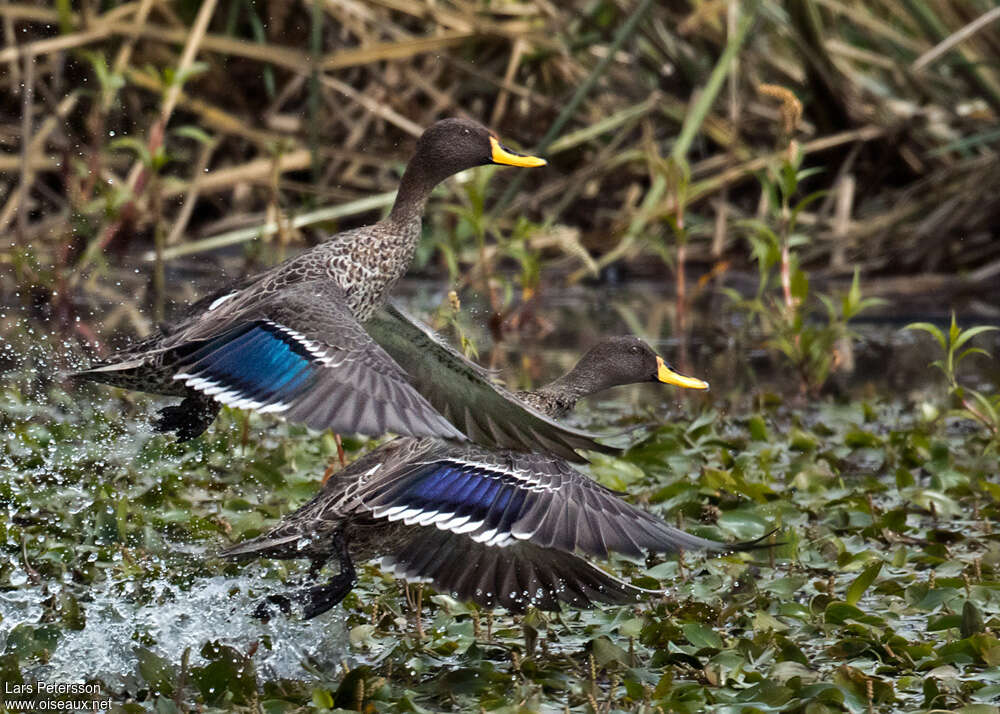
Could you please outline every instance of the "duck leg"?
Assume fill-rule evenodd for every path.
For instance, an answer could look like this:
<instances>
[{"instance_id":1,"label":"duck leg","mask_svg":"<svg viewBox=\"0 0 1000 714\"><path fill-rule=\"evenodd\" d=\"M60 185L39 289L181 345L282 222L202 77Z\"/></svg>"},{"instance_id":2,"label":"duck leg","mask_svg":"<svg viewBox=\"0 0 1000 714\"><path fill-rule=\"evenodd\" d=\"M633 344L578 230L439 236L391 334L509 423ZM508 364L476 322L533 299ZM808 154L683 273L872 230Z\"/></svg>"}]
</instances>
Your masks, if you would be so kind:
<instances>
[{"instance_id":1,"label":"duck leg","mask_svg":"<svg viewBox=\"0 0 1000 714\"><path fill-rule=\"evenodd\" d=\"M331 536L331 556L339 559L339 573L324 584L300 589L288 595L279 594L268 596L256 606L252 613L255 618L267 621L271 616L271 605L275 605L285 615L291 614L292 604L297 603L302 606L302 614L305 619L310 619L327 611L342 601L353 588L357 581L356 572L342 532L338 531ZM309 577L315 577L323 563L321 559L312 562Z\"/></svg>"},{"instance_id":2,"label":"duck leg","mask_svg":"<svg viewBox=\"0 0 1000 714\"><path fill-rule=\"evenodd\" d=\"M340 433L332 432L337 446L337 455L340 467L343 468L346 466L345 452L342 443ZM324 472L321 481L321 487L324 487L335 472L336 461L331 460Z\"/></svg>"},{"instance_id":3,"label":"duck leg","mask_svg":"<svg viewBox=\"0 0 1000 714\"><path fill-rule=\"evenodd\" d=\"M221 404L210 397L193 391L189 396L185 397L180 404L166 407L159 411L159 417L153 422L153 430L159 433L176 432L178 442L191 440L201 435L215 420L221 408Z\"/></svg>"},{"instance_id":4,"label":"duck leg","mask_svg":"<svg viewBox=\"0 0 1000 714\"><path fill-rule=\"evenodd\" d=\"M327 611L342 601L349 593L357 582L356 572L342 532L338 531L332 535L332 542L334 553L339 561L339 573L325 584L306 589L301 595L304 604L303 615L304 619L310 619Z\"/></svg>"}]
</instances>

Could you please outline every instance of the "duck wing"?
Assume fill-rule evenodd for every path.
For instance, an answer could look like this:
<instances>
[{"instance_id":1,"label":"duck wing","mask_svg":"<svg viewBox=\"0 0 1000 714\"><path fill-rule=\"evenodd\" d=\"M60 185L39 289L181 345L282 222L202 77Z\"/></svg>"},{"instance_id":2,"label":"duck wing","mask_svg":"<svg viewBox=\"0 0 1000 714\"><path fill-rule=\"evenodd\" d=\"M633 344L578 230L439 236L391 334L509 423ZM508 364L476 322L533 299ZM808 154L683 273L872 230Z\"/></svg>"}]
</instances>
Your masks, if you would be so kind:
<instances>
[{"instance_id":1,"label":"duck wing","mask_svg":"<svg viewBox=\"0 0 1000 714\"><path fill-rule=\"evenodd\" d=\"M461 438L461 434L414 388L407 373L369 336L353 316L341 288L329 280L314 280L283 285L264 295L233 294L216 299L202 317L167 335L160 346L174 371L173 379L228 406L278 414L286 419L319 430L332 429L339 432L378 435L389 432L419 436L444 436Z\"/></svg>"},{"instance_id":2,"label":"duck wing","mask_svg":"<svg viewBox=\"0 0 1000 714\"><path fill-rule=\"evenodd\" d=\"M584 461L575 449L607 452L616 451L611 447L598 443L595 435L563 425L539 412L506 389L492 382L488 371L463 356L427 327L411 317L395 304L389 304L363 325L370 336L407 371L420 393L426 396L433 406L471 439L481 444L525 451L542 449L574 462Z\"/></svg>"},{"instance_id":3,"label":"duck wing","mask_svg":"<svg viewBox=\"0 0 1000 714\"><path fill-rule=\"evenodd\" d=\"M660 592L636 587L600 569L577 556L520 542L508 547L488 546L461 535L434 529L417 529L412 538L400 544L394 553L383 558L381 564L383 571L408 580L433 583L434 587L461 600L470 601L487 608L502 606L513 612L522 612L530 605L546 610L559 610L562 602L578 607L592 607L597 603L623 604L634 603L642 596Z\"/></svg>"},{"instance_id":4,"label":"duck wing","mask_svg":"<svg viewBox=\"0 0 1000 714\"><path fill-rule=\"evenodd\" d=\"M452 443L434 439L435 447L416 454L406 462L387 460L384 467L367 471L365 482L357 486L344 503L345 511L415 526L434 527L492 547L504 547L526 542L538 547L605 558L612 552L638 557L646 551L669 552L700 550L724 553L748 548L753 544L726 544L694 536L664 523L660 518L621 499L617 493L605 488L555 456L511 451L492 451L467 443Z\"/></svg>"},{"instance_id":5,"label":"duck wing","mask_svg":"<svg viewBox=\"0 0 1000 714\"><path fill-rule=\"evenodd\" d=\"M236 544L221 551L220 556L229 558L260 557L279 559L290 559L304 557L323 559L333 554L327 536L340 528L357 512L360 505L358 493L366 488L370 476L381 471L395 473L441 443L439 439L399 437L362 456L335 474L312 499L294 511L283 516L275 526L261 535Z\"/></svg>"}]
</instances>

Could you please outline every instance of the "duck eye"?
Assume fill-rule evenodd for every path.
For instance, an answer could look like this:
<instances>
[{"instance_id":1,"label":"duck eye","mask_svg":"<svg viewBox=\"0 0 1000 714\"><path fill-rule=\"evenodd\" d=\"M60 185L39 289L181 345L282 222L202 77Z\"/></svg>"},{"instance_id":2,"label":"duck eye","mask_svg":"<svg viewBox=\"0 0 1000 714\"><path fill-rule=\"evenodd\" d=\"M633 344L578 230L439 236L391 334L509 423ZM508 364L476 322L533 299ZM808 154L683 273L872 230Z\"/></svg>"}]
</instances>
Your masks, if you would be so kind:
<instances>
[{"instance_id":1,"label":"duck eye","mask_svg":"<svg viewBox=\"0 0 1000 714\"><path fill-rule=\"evenodd\" d=\"M633 345L630 349L631 354L638 354L639 350L638 346Z\"/></svg>"}]
</instances>

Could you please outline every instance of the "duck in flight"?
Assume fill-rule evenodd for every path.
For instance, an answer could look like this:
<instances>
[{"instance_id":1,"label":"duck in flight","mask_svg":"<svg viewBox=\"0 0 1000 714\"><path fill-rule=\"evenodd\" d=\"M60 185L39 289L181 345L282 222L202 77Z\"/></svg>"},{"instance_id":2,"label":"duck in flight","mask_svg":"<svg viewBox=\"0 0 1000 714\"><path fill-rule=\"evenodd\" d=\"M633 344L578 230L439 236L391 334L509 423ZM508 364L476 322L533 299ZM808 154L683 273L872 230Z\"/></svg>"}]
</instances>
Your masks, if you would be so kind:
<instances>
[{"instance_id":1,"label":"duck in flight","mask_svg":"<svg viewBox=\"0 0 1000 714\"><path fill-rule=\"evenodd\" d=\"M630 504L552 454L489 447L443 439L399 437L365 455L334 476L310 502L285 517L269 532L222 552L226 558L309 558L316 574L329 560L339 563L338 573L328 582L270 600L287 610L292 599L302 604L304 617L320 615L341 601L357 583L354 561L382 556L382 570L411 581L430 582L436 589L487 608L501 606L517 613L529 605L552 610L564 603L586 608L598 603L628 603L647 593L594 566L582 556L605 558L613 552L637 557L647 551L701 550L727 552L755 547L757 542L725 544L693 536ZM524 397L553 418L572 409L578 399L618 385L653 381L698 389L708 388L706 382L677 374L642 341L632 337L606 338L586 354L571 371L557 381ZM266 601L257 613L267 616Z\"/></svg>"},{"instance_id":2,"label":"duck in flight","mask_svg":"<svg viewBox=\"0 0 1000 714\"><path fill-rule=\"evenodd\" d=\"M546 160L508 150L487 128L466 119L444 119L424 131L404 172L391 213L379 223L338 233L321 244L231 288L206 297L192 306L186 317L131 348L74 375L80 379L183 398L180 404L163 408L154 429L177 434L180 441L197 437L214 421L222 404L276 415L318 430L379 435L388 432L407 435L461 438L464 434L422 395L407 372L366 331L363 325L376 313L399 278L408 270L420 237L423 210L433 188L450 175L475 166L493 164L522 167L544 166ZM517 415L568 444L588 444L586 436L563 430L522 405L513 407Z\"/></svg>"}]
</instances>

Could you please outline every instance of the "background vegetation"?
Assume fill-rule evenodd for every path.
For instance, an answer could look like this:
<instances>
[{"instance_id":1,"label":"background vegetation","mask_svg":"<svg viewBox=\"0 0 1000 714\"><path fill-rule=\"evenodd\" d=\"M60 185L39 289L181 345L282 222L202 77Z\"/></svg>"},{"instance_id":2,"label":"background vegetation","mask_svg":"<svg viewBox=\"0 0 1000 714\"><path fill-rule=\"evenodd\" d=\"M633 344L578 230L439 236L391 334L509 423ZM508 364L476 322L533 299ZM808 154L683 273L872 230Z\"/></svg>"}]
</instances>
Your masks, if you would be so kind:
<instances>
[{"instance_id":1,"label":"background vegetation","mask_svg":"<svg viewBox=\"0 0 1000 714\"><path fill-rule=\"evenodd\" d=\"M991 0L524 1L57 0L0 4L0 363L4 372L0 480L0 679L93 678L122 710L562 711L995 711L1000 694L1000 553L996 534L1000 395L996 332L971 322L997 320L999 285L1000 11ZM208 436L189 446L150 436L144 424L157 402L96 388L69 394L57 371L149 329L209 287L272 263L340 229L373 221L385 211L416 136L437 117L476 117L514 145L549 157L545 171L477 170L444 185L430 207L416 273L431 279L431 309L454 287L467 306L437 311L484 361L505 365L508 349L586 340L602 329L628 329L652 339L719 385L709 397L664 409L623 400L590 417L594 424L654 423L624 458L595 461L591 473L673 522L719 539L750 538L780 525L784 544L751 557L609 564L638 585L671 587L666 598L636 607L518 619L473 610L442 595L402 589L370 567L343 608L318 621L257 623L245 615L254 600L304 576L295 565L231 566L210 557L222 544L254 534L309 496L336 450L331 439L228 410ZM508 376L525 384L555 371L571 352L522 361ZM856 318L873 315L891 327L889 340ZM584 306L568 317L558 301ZM349 455L371 445L348 440Z\"/></svg>"},{"instance_id":2,"label":"background vegetation","mask_svg":"<svg viewBox=\"0 0 1000 714\"><path fill-rule=\"evenodd\" d=\"M29 287L67 325L85 283L116 303L142 289L155 316L163 312L164 270L193 265L177 259L262 238L242 254L247 261L270 262L321 233L375 218L388 202L415 136L441 115L467 115L487 123L513 144L546 154L553 162L545 172L499 172L486 195L484 183L452 184L443 191L453 210L434 210L427 241L444 249L427 259L447 266L452 275L496 253L525 264L538 254L568 256L565 266L575 280L600 267L663 276L663 259L723 270L748 264L739 221L768 213L758 177L793 147L813 169L805 192L828 191L797 217L809 239L802 260L839 275L861 266L867 275L922 277L887 285L915 296L982 290L1000 274L1000 245L994 240L1000 202L987 179L997 172L1000 22L990 0L797 0L793 2L410 2L180 1L5 3L0 10L6 42L0 51L3 141L0 229L13 238L0 255L15 279L4 290ZM139 286L102 279L104 270L119 265L142 267ZM491 237L485 253L475 238Z\"/></svg>"}]
</instances>

